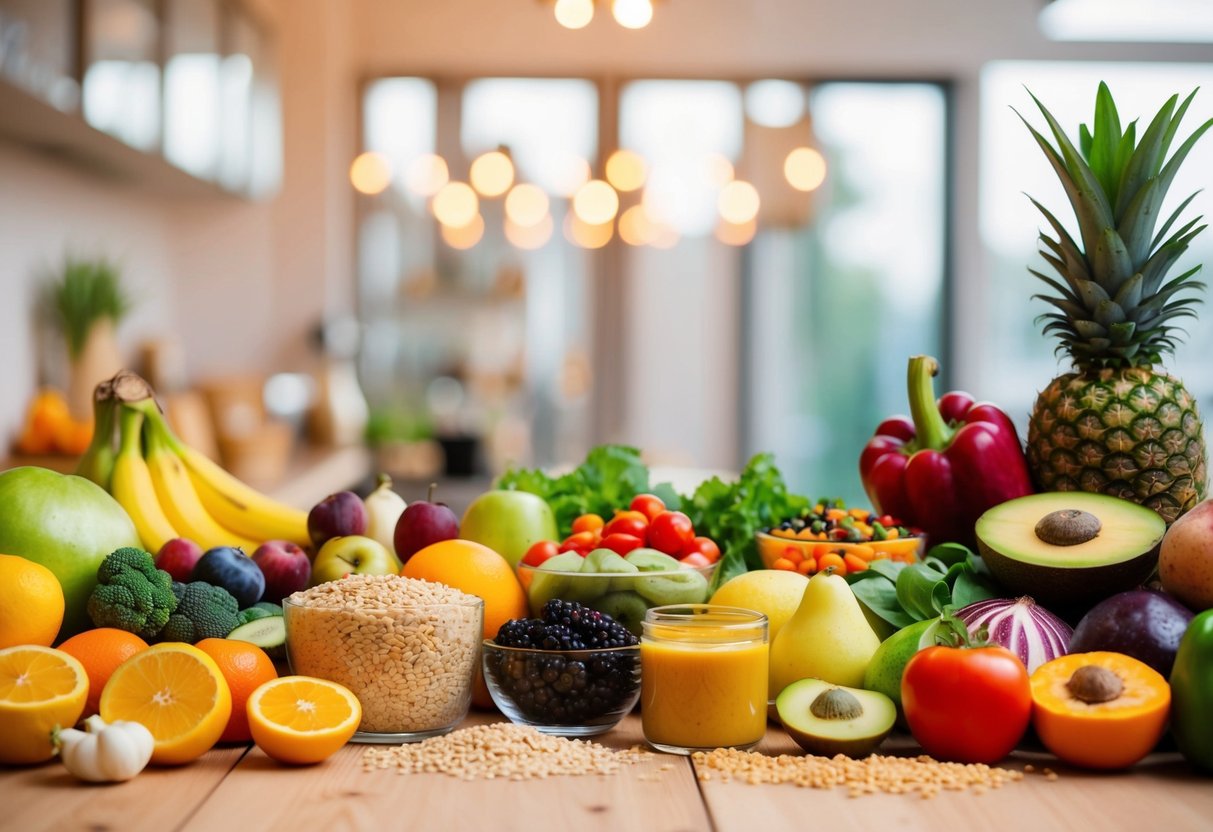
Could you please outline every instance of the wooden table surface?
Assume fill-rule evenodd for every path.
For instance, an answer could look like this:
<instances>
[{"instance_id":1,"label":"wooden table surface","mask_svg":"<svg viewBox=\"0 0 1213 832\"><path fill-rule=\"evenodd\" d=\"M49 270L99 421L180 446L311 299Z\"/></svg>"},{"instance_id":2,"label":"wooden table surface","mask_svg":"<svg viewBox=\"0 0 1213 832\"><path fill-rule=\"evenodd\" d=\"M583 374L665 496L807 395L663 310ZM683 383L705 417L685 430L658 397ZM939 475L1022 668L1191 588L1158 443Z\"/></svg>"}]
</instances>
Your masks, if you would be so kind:
<instances>
[{"instance_id":1,"label":"wooden table surface","mask_svg":"<svg viewBox=\"0 0 1213 832\"><path fill-rule=\"evenodd\" d=\"M634 829L656 832L819 830L1133 830L1165 832L1213 829L1213 779L1195 776L1176 754L1157 754L1125 774L1092 774L1068 770L1045 756L1018 752L1003 766L1021 769L1029 762L1039 769L1022 780L982 794L943 791L931 800L912 795L869 795L849 799L845 789L821 790L698 779L688 758L660 755L610 776L562 777L528 781L465 781L437 774L400 775L391 769L365 772L360 762L365 746L349 745L318 767L281 767L252 747L214 749L195 763L175 769L150 768L134 780L121 785L91 786L78 783L56 762L35 768L0 770L0 830L16 832L175 832L196 832L392 830L516 830L520 832L627 832ZM640 718L632 716L597 741L617 749L641 743ZM760 750L773 754L798 752L782 730L772 726ZM1039 770L1052 765L1061 777L1049 781ZM908 739L893 740L894 749L912 750ZM472 714L468 723L491 721L489 716Z\"/></svg>"}]
</instances>

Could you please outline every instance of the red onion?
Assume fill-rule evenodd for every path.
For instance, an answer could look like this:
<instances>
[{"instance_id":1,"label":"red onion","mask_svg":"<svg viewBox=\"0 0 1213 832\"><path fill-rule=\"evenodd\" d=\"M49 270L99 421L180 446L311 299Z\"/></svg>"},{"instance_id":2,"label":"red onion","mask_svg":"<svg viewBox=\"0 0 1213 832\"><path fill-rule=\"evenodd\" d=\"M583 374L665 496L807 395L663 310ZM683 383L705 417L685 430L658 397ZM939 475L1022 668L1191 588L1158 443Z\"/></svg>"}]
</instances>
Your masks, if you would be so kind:
<instances>
[{"instance_id":1,"label":"red onion","mask_svg":"<svg viewBox=\"0 0 1213 832\"><path fill-rule=\"evenodd\" d=\"M1006 647L1022 661L1030 674L1042 664L1066 654L1073 631L1062 619L1035 603L1032 598L1024 596L1017 599L992 599L976 602L961 609L956 614L966 625L971 634L976 634L983 625L987 627L989 643Z\"/></svg>"}]
</instances>

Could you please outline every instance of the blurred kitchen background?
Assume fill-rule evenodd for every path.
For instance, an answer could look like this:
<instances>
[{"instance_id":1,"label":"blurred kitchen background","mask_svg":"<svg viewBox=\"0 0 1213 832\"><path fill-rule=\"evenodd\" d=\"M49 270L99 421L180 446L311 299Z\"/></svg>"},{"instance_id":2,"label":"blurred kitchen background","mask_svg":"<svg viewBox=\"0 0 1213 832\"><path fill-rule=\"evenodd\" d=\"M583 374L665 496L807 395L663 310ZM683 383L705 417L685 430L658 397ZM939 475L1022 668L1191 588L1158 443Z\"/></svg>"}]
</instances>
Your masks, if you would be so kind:
<instances>
[{"instance_id":1,"label":"blurred kitchen background","mask_svg":"<svg viewBox=\"0 0 1213 832\"><path fill-rule=\"evenodd\" d=\"M1183 132L1213 115L1213 4L1199 0L853 0L44 0L0 0L0 436L19 459L69 453L86 431L54 443L59 389L76 425L89 416L80 375L125 363L151 378L178 428L243 476L284 493L302 476L361 478L380 467L409 483L445 475L485 477L511 463L561 466L604 440L640 445L654 464L736 470L755 451L772 450L794 489L860 499L857 451L883 416L905 410L905 357L923 351L940 357L945 385L997 401L1021 422L1059 364L1033 320L1045 307L1031 300L1038 220L1025 191L1061 212L1065 195L1012 108L1036 121L1026 85L1070 128L1089 117L1098 80L1109 82L1126 119L1151 115L1166 96L1202 86ZM67 339L54 307L73 300L65 275L113 275L119 308ZM1194 323L1173 367L1213 413L1213 317ZM1180 173L1170 202L1211 183L1213 141L1201 142ZM1213 263L1213 234L1203 235L1184 260ZM1209 192L1196 197L1190 213L1209 214Z\"/></svg>"}]
</instances>

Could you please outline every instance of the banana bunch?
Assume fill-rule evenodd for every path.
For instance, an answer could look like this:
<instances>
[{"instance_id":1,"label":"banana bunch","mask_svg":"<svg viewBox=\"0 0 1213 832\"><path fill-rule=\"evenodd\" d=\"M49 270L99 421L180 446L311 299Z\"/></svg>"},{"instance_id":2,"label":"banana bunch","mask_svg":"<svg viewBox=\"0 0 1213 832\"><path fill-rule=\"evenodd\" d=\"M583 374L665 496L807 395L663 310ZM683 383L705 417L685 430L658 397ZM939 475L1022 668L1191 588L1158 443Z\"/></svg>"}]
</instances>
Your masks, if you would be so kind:
<instances>
[{"instance_id":1,"label":"banana bunch","mask_svg":"<svg viewBox=\"0 0 1213 832\"><path fill-rule=\"evenodd\" d=\"M180 441L167 425L146 383L128 372L111 379L108 397L99 391L96 400L97 424L119 422L119 442L116 454L112 447L112 435L94 443L78 465L78 472L106 488L130 516L145 548L154 554L169 540L180 537L191 539L205 550L219 546L237 546L250 555L264 540L289 540L303 546L309 543L306 512L281 504L233 477L220 466Z\"/></svg>"}]
</instances>

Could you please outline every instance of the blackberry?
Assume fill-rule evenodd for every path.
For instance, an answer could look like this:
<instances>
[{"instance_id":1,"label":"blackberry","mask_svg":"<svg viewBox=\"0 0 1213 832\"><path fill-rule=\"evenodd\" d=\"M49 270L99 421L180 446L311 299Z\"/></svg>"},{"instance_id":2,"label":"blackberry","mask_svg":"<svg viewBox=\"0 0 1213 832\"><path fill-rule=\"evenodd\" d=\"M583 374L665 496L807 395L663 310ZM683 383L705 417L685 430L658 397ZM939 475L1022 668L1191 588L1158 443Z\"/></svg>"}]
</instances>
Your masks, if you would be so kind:
<instances>
[{"instance_id":1,"label":"blackberry","mask_svg":"<svg viewBox=\"0 0 1213 832\"><path fill-rule=\"evenodd\" d=\"M542 619L548 626L558 625L567 628L589 649L603 649L613 647L633 646L639 643L637 637L630 631L607 615L576 602L555 599L547 602L541 611Z\"/></svg>"},{"instance_id":2,"label":"blackberry","mask_svg":"<svg viewBox=\"0 0 1213 832\"><path fill-rule=\"evenodd\" d=\"M517 619L506 622L497 633L496 643L502 647L525 648L536 652L490 649L486 656L486 670L495 686L506 695L525 719L538 725L577 726L614 723L619 711L634 702L639 686L639 658L634 651L620 652L606 648L638 645L636 637L612 618L578 603L555 600L544 606L542 619Z\"/></svg>"}]
</instances>

